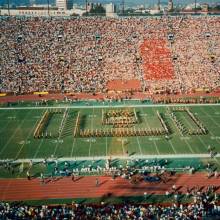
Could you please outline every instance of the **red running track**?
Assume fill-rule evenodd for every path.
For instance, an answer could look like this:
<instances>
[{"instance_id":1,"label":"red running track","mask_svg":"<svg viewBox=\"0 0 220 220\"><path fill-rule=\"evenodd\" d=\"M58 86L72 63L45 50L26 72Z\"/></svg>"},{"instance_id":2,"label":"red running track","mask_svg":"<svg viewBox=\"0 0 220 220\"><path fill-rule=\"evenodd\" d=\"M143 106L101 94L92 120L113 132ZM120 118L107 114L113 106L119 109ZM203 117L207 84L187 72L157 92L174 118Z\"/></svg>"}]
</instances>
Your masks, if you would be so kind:
<instances>
[{"instance_id":1,"label":"red running track","mask_svg":"<svg viewBox=\"0 0 220 220\"><path fill-rule=\"evenodd\" d=\"M65 177L54 182L48 182L45 184L41 184L39 179L34 179L29 181L26 179L4 179L0 180L0 200L14 200L18 201L25 200L42 200L60 198L89 198L102 197L107 195L116 196L132 196L143 195L145 191L149 194L154 194L158 195L165 194L166 190L171 191L172 186L174 183L181 193L186 193L186 187L188 186L191 188L197 186L204 187L203 190L205 190L208 186L213 185L218 187L217 192L220 195L220 177L217 178L213 177L208 179L205 174L198 173L193 175L187 174L179 174L171 177L167 183L156 183L142 182L138 184L132 184L127 180L123 179L119 177L114 180L110 177L98 177L100 185L96 188L96 177L93 176L83 177L73 182L70 177Z\"/></svg>"}]
</instances>

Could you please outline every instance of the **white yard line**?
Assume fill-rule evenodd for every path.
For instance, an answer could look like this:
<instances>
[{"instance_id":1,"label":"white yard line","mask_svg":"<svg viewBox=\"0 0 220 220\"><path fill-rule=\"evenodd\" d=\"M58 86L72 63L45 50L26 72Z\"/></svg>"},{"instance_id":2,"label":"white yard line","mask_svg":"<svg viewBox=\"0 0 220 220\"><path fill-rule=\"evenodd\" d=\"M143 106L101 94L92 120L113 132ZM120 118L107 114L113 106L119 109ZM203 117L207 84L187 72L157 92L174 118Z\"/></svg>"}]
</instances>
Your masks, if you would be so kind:
<instances>
[{"instance_id":1,"label":"white yard line","mask_svg":"<svg viewBox=\"0 0 220 220\"><path fill-rule=\"evenodd\" d=\"M204 142L199 135L197 136L198 138L205 148L206 149L208 148L205 146L207 146ZM183 113L183 117L185 121L190 127L192 130L193 128L191 124L190 124L184 115ZM191 117L190 120L192 120ZM194 120L193 123L195 123ZM198 127L197 124L196 126Z\"/></svg>"},{"instance_id":2,"label":"white yard line","mask_svg":"<svg viewBox=\"0 0 220 220\"><path fill-rule=\"evenodd\" d=\"M36 151L34 155L34 157L35 159L37 155L44 140L43 138L42 138L39 145L38 146ZM47 110L47 108L42 114L40 117L40 121L41 119ZM38 121L39 123L39 120Z\"/></svg>"},{"instance_id":3,"label":"white yard line","mask_svg":"<svg viewBox=\"0 0 220 220\"><path fill-rule=\"evenodd\" d=\"M209 106L216 112L216 109L212 106L216 106L214 105Z\"/></svg>"},{"instance_id":4,"label":"white yard line","mask_svg":"<svg viewBox=\"0 0 220 220\"><path fill-rule=\"evenodd\" d=\"M74 138L71 151L71 158L73 155L73 151L75 147L76 139L76 137L74 137Z\"/></svg>"},{"instance_id":5,"label":"white yard line","mask_svg":"<svg viewBox=\"0 0 220 220\"><path fill-rule=\"evenodd\" d=\"M178 152L176 151L174 146L175 145L173 145L171 140L168 141L168 142L170 145L175 154ZM153 110L151 110L154 112L155 115L157 113Z\"/></svg>"},{"instance_id":6,"label":"white yard line","mask_svg":"<svg viewBox=\"0 0 220 220\"><path fill-rule=\"evenodd\" d=\"M93 111L92 112L91 125L91 130L93 130L94 116L94 106L92 109ZM92 142L90 138L89 152L89 157L91 154L91 148Z\"/></svg>"},{"instance_id":7,"label":"white yard line","mask_svg":"<svg viewBox=\"0 0 220 220\"><path fill-rule=\"evenodd\" d=\"M5 130L9 123L13 121L14 120L10 120L8 119L6 124L5 125L1 127L0 132L0 133L4 130ZM7 112L4 112L3 115L0 116L0 117L4 117L4 115L7 115Z\"/></svg>"},{"instance_id":8,"label":"white yard line","mask_svg":"<svg viewBox=\"0 0 220 220\"><path fill-rule=\"evenodd\" d=\"M107 136L106 138L106 158L108 156L108 152L107 141Z\"/></svg>"},{"instance_id":9,"label":"white yard line","mask_svg":"<svg viewBox=\"0 0 220 220\"><path fill-rule=\"evenodd\" d=\"M192 148L191 145L192 144L189 144L187 140L184 139L185 142L189 148L193 155L195 153Z\"/></svg>"},{"instance_id":10,"label":"white yard line","mask_svg":"<svg viewBox=\"0 0 220 220\"><path fill-rule=\"evenodd\" d=\"M1 130L0 128L0 133L4 130L6 129L10 122L13 122L11 120L7 120L7 122L4 126L3 125Z\"/></svg>"},{"instance_id":11,"label":"white yard line","mask_svg":"<svg viewBox=\"0 0 220 220\"><path fill-rule=\"evenodd\" d=\"M32 111L29 111L18 126L16 128L13 133L10 137L7 142L3 147L0 152L0 156L2 154L12 139L16 136L17 132L17 130L21 128L24 123L26 119L30 114Z\"/></svg>"},{"instance_id":12,"label":"white yard line","mask_svg":"<svg viewBox=\"0 0 220 220\"><path fill-rule=\"evenodd\" d=\"M154 145L156 146L156 150L158 154L160 154L159 151L158 147L155 141L153 140ZM150 124L149 126L147 119L146 121L145 116L143 116L144 119L148 128L149 130L150 128ZM145 110L144 112L143 108L141 108L144 114L145 114ZM151 111L155 114L154 110Z\"/></svg>"},{"instance_id":13,"label":"white yard line","mask_svg":"<svg viewBox=\"0 0 220 220\"><path fill-rule=\"evenodd\" d=\"M42 146L44 139L41 139L40 144L38 146L33 158L36 158L38 153L39 153L40 147Z\"/></svg>"},{"instance_id":14,"label":"white yard line","mask_svg":"<svg viewBox=\"0 0 220 220\"><path fill-rule=\"evenodd\" d=\"M177 154L177 152L174 147L174 145L173 145L171 140L168 140L168 141L170 144L175 154Z\"/></svg>"},{"instance_id":15,"label":"white yard line","mask_svg":"<svg viewBox=\"0 0 220 220\"><path fill-rule=\"evenodd\" d=\"M203 113L207 115L207 117L209 117L213 122L215 124L219 127L220 127L210 115L205 111L201 108L200 108ZM209 130L210 134L214 137L216 136ZM220 142L217 138L216 140L219 144Z\"/></svg>"},{"instance_id":16,"label":"white yard line","mask_svg":"<svg viewBox=\"0 0 220 220\"><path fill-rule=\"evenodd\" d=\"M206 117L209 117L213 123L214 124L218 127L220 128L220 125L217 123L215 121L207 112L200 107L201 111L206 115L208 116Z\"/></svg>"},{"instance_id":17,"label":"white yard line","mask_svg":"<svg viewBox=\"0 0 220 220\"><path fill-rule=\"evenodd\" d=\"M184 143L185 142L189 149L192 153L193 155L194 153L194 152L191 146L188 142L187 140L183 139ZM178 132L181 137L183 135L181 134L179 129L176 124L172 119L171 117L171 119L174 125L177 129L176 131Z\"/></svg>"},{"instance_id":18,"label":"white yard line","mask_svg":"<svg viewBox=\"0 0 220 220\"><path fill-rule=\"evenodd\" d=\"M55 147L53 155L55 156L58 146L59 146L62 134L65 124L65 122L68 116L68 110L66 107L64 114L63 112L63 117L61 121L61 123L59 127L60 131L59 130L59 135L57 141L57 143ZM67 114L66 116L65 118L65 114Z\"/></svg>"},{"instance_id":19,"label":"white yard line","mask_svg":"<svg viewBox=\"0 0 220 220\"><path fill-rule=\"evenodd\" d=\"M139 148L140 154L143 155L142 151L139 140L138 136L136 136L137 141Z\"/></svg>"},{"instance_id":20,"label":"white yard line","mask_svg":"<svg viewBox=\"0 0 220 220\"><path fill-rule=\"evenodd\" d=\"M157 152L158 154L159 156L160 154L160 153L158 149L158 147L155 141L153 141L154 144Z\"/></svg>"},{"instance_id":21,"label":"white yard line","mask_svg":"<svg viewBox=\"0 0 220 220\"><path fill-rule=\"evenodd\" d=\"M26 141L27 140L28 140L31 135L35 129L38 122L39 122L37 119L34 125L28 134L26 139L25 139L24 144L22 144L20 148L15 157L15 158L19 158L18 157L24 146Z\"/></svg>"}]
</instances>

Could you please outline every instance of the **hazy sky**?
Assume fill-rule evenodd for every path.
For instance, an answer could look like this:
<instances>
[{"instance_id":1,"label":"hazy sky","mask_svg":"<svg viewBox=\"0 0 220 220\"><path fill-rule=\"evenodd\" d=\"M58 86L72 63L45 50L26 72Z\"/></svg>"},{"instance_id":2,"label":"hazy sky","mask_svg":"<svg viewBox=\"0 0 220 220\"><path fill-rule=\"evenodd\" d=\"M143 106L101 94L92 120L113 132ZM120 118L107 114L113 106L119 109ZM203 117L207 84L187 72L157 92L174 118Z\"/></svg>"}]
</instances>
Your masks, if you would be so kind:
<instances>
[{"instance_id":1,"label":"hazy sky","mask_svg":"<svg viewBox=\"0 0 220 220\"><path fill-rule=\"evenodd\" d=\"M139 5L141 4L152 5L156 4L158 0L124 0L125 1L125 5ZM18 5L23 5L27 4L30 0L9 0L10 1L10 3ZM93 2L101 2L105 3L108 2L112 2L117 4L121 4L119 3L123 0L88 0L88 1ZM185 4L192 3L195 1L193 0L173 0L174 4ZM220 0L197 0L197 2L204 3L219 3L220 5ZM46 4L47 2L47 0L31 0L32 2L34 1L41 4L43 3ZM76 3L81 4L85 2L85 0L72 0ZM0 5L7 4L7 0L0 0ZM49 0L50 2L50 3L54 4L55 2L55 0ZM161 0L161 2L167 2L167 0Z\"/></svg>"}]
</instances>

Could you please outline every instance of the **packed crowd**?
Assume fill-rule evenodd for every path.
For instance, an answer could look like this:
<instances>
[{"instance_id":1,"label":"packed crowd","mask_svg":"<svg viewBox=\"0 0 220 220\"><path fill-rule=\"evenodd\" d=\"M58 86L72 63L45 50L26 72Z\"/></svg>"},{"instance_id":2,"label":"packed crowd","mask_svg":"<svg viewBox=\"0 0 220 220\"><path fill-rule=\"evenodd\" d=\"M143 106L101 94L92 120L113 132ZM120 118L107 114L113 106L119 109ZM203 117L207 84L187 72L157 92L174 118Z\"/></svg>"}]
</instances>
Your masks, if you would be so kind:
<instances>
[{"instance_id":1,"label":"packed crowd","mask_svg":"<svg viewBox=\"0 0 220 220\"><path fill-rule=\"evenodd\" d=\"M115 79L127 81L133 79L141 80L143 89L153 93L157 90L161 90L171 93L182 93L191 92L195 89L202 88L215 89L219 87L220 64L219 60L220 54L220 23L218 17L203 17L189 18L176 17L174 18L120 18L116 19L108 18L74 18L70 19L46 18L13 18L1 19L0 24L0 92L28 93L33 91L92 92L106 92L108 83ZM159 43L153 53L161 50L163 56L151 54L151 57L157 57L160 69L155 71L156 78L152 71L145 68L146 60L149 56L143 54L143 43L156 41L163 42L161 49ZM164 71L169 75L168 70L174 72L174 76L166 78L160 77ZM170 32L174 38L169 41ZM166 53L171 57L164 57ZM148 59L148 65L152 66Z\"/></svg>"},{"instance_id":2,"label":"packed crowd","mask_svg":"<svg viewBox=\"0 0 220 220\"><path fill-rule=\"evenodd\" d=\"M175 219L176 220L185 220L204 219L208 217L214 217L220 215L220 207L214 203L209 204L207 203L194 203L186 205L180 204L177 205L175 204L169 206L153 205L133 205L129 204L123 205L102 205L98 206L92 205L82 205L78 204L58 206L42 206L36 207L16 204L12 204L1 202L0 205L0 218L4 220L5 219L54 219L58 220L59 219L90 220L124 220L128 219L143 220L147 220L149 219L154 220L158 219L163 220Z\"/></svg>"}]
</instances>

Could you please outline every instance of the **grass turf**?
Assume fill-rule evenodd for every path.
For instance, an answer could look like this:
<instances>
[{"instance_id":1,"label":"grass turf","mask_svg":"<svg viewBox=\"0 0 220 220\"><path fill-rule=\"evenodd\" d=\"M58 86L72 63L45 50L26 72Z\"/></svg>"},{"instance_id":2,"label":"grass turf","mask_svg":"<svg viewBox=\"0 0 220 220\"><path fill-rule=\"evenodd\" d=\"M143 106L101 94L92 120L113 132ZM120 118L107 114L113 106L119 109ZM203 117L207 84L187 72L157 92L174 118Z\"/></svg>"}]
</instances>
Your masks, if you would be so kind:
<instances>
[{"instance_id":1,"label":"grass turf","mask_svg":"<svg viewBox=\"0 0 220 220\"><path fill-rule=\"evenodd\" d=\"M160 107L156 106L134 107L140 118L139 123L134 126L138 128L144 127L149 128L161 128L160 122L156 114L156 111L162 112L172 131L171 137L169 141L162 136L114 137L84 138L74 137L73 134L76 123L78 112L80 112L80 126L82 129L87 128L93 129L98 128L102 128L101 120L102 112L102 108L68 108L68 115L63 128L62 135L58 138L54 138L48 139L44 138L40 139L34 139L33 136L34 131L41 117L47 109L38 108L30 109L1 109L0 112L0 159L44 158L53 155L57 157L76 157L115 156L121 156L125 155L127 151L131 154L136 155L153 155L174 154L198 154L207 153L207 149L209 145L215 148L216 152L220 152L220 106L214 105L204 106L206 105L192 106L188 107L205 126L209 132L207 135L182 136L170 118L166 113L166 107ZM48 125L48 129L52 132L56 132L61 123L63 114L53 116ZM194 128L196 124L184 113L177 113L181 120L187 128ZM124 145L122 139L125 140Z\"/></svg>"}]
</instances>

